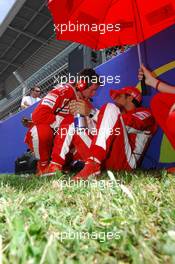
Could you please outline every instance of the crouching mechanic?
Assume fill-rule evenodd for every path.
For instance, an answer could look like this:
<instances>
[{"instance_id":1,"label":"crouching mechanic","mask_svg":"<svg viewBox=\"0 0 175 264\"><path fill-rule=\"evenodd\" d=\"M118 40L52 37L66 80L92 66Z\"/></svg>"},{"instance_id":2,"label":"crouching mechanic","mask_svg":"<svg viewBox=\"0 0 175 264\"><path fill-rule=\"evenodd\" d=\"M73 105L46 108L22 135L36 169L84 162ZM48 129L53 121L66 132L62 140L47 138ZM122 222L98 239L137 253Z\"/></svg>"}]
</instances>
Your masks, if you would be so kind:
<instances>
[{"instance_id":1,"label":"crouching mechanic","mask_svg":"<svg viewBox=\"0 0 175 264\"><path fill-rule=\"evenodd\" d=\"M87 179L91 176L95 176L100 174L102 168L116 170L131 170L136 168L140 163L144 153L156 128L155 121L149 109L141 106L142 97L140 91L134 87L126 87L119 90L111 90L110 94L115 103L109 103L101 108L99 112L94 115L97 120L96 133L87 131L75 133L69 133L73 128L73 124L69 125L67 134L64 138L60 136L57 148L57 154L52 152L52 162L57 163L57 170L61 170L64 164L66 155L69 151L72 144L75 146L78 153L85 162L85 167L77 175L73 177L74 180ZM73 107L74 111L77 111L75 104Z\"/></svg>"},{"instance_id":2,"label":"crouching mechanic","mask_svg":"<svg viewBox=\"0 0 175 264\"><path fill-rule=\"evenodd\" d=\"M99 81L99 77L93 69L88 68L83 70L79 74L79 80L74 84L68 84L59 85L50 91L41 101L32 114L32 120L33 124L28 131L25 138L25 143L27 143L30 149L34 152L35 156L38 160L37 169L37 175L43 174L47 168L49 163L53 145L53 140L57 141L57 134L56 132L61 123L64 122L65 117L67 117L67 122L73 122L73 117L69 111L69 105L72 100L77 100L82 99L87 97L86 94L93 96L96 90L100 85Z\"/></svg>"}]
</instances>

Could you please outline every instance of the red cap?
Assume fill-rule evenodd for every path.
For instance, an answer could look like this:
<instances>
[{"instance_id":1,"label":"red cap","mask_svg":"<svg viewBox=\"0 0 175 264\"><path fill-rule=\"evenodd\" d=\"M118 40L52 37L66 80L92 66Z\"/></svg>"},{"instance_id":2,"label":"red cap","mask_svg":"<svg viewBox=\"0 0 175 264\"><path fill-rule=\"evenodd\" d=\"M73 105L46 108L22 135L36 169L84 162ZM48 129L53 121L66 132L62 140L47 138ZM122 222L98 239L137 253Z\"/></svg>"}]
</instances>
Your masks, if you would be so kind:
<instances>
[{"instance_id":1,"label":"red cap","mask_svg":"<svg viewBox=\"0 0 175 264\"><path fill-rule=\"evenodd\" d=\"M140 91L135 87L134 87L128 86L130 87L124 87L118 90L110 90L110 95L113 100L115 99L117 95L122 94L128 94L132 96L133 96L134 99L139 103L141 103L142 99L142 96Z\"/></svg>"}]
</instances>

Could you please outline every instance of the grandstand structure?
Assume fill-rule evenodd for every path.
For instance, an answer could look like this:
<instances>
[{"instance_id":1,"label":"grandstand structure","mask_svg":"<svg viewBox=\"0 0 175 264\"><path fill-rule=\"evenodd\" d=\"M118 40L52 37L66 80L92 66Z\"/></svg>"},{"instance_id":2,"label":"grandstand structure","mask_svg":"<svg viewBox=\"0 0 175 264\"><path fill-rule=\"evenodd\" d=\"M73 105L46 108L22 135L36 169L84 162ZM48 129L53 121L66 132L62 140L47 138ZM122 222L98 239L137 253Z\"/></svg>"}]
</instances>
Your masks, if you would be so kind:
<instances>
[{"instance_id":1,"label":"grandstand structure","mask_svg":"<svg viewBox=\"0 0 175 264\"><path fill-rule=\"evenodd\" d=\"M29 94L29 89L36 85L41 88L41 96L44 96L51 88L57 84L60 76L65 76L69 73L73 74L70 67L74 68L73 73L77 72L77 67L95 67L107 60L107 53L108 49L97 52L77 43L73 43L68 41L56 40L52 17L47 7L48 0L16 0L13 6L0 26L0 120L3 120L21 110L20 107L20 103L23 96Z\"/></svg>"},{"instance_id":2,"label":"grandstand structure","mask_svg":"<svg viewBox=\"0 0 175 264\"><path fill-rule=\"evenodd\" d=\"M49 89L55 85L55 76L68 73L68 69L69 55L73 50L85 48L79 44L66 41L60 41L56 40L54 30L52 18L47 7L47 0L17 0L3 22L0 26L0 120L4 119L20 110L20 103L23 95L28 93L31 87L35 85L39 85L43 96Z\"/></svg>"}]
</instances>

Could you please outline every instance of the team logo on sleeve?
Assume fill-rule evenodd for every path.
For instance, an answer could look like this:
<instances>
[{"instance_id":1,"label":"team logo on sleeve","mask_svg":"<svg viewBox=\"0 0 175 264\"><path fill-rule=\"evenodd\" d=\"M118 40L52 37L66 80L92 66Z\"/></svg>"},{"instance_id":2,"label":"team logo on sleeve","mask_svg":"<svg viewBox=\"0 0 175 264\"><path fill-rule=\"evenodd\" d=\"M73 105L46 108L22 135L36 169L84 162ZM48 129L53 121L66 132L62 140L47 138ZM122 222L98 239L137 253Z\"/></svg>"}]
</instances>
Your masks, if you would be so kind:
<instances>
[{"instance_id":1,"label":"team logo on sleeve","mask_svg":"<svg viewBox=\"0 0 175 264\"><path fill-rule=\"evenodd\" d=\"M53 93L48 93L43 99L42 103L41 104L41 105L45 105L51 108L52 110L53 108L58 97L59 96Z\"/></svg>"},{"instance_id":2,"label":"team logo on sleeve","mask_svg":"<svg viewBox=\"0 0 175 264\"><path fill-rule=\"evenodd\" d=\"M52 110L55 104L54 102L49 100L45 98L44 98L41 104L41 105L45 105L51 108Z\"/></svg>"},{"instance_id":3,"label":"team logo on sleeve","mask_svg":"<svg viewBox=\"0 0 175 264\"><path fill-rule=\"evenodd\" d=\"M138 119L143 120L151 116L152 115L148 112L144 111L145 112L138 112L133 114L133 116L137 117Z\"/></svg>"}]
</instances>

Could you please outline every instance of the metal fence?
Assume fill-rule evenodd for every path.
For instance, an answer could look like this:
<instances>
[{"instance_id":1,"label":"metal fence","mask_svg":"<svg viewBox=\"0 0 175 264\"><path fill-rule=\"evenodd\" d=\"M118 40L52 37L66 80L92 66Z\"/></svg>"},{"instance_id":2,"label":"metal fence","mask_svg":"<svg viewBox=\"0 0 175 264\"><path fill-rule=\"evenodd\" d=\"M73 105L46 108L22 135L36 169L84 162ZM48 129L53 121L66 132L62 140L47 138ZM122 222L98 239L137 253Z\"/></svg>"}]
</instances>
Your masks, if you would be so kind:
<instances>
[{"instance_id":1,"label":"metal fence","mask_svg":"<svg viewBox=\"0 0 175 264\"><path fill-rule=\"evenodd\" d=\"M51 89L55 86L58 82L59 77L64 76L68 76L68 57L71 52L78 47L82 47L80 44L74 43L72 44L71 44L50 61L34 74L26 80L9 94L9 99L5 98L0 101L0 120L6 119L8 117L21 110L20 106L21 100L24 95L23 92L24 85L24 83L27 88L25 92L25 95L28 95L31 88L35 86L39 86L41 90L41 97L42 97ZM109 60L107 52L109 53L110 49L106 49L108 50L103 50L102 53L104 56L102 62ZM125 51L129 48L131 47L129 46L125 46ZM117 56L117 54L113 55Z\"/></svg>"},{"instance_id":2,"label":"metal fence","mask_svg":"<svg viewBox=\"0 0 175 264\"><path fill-rule=\"evenodd\" d=\"M55 58L50 61L45 65L38 71L26 80L24 81L25 85L27 88L25 95L27 95L32 87L37 86L41 87L41 96L44 96L53 86L57 84L58 77L63 76L67 76L68 74L68 57L71 52L81 44L74 43L70 45L56 56ZM20 103L23 96L23 90L24 84L21 84L9 94L9 99L6 98L0 101L0 120L5 119L15 113L21 110L20 107Z\"/></svg>"}]
</instances>

